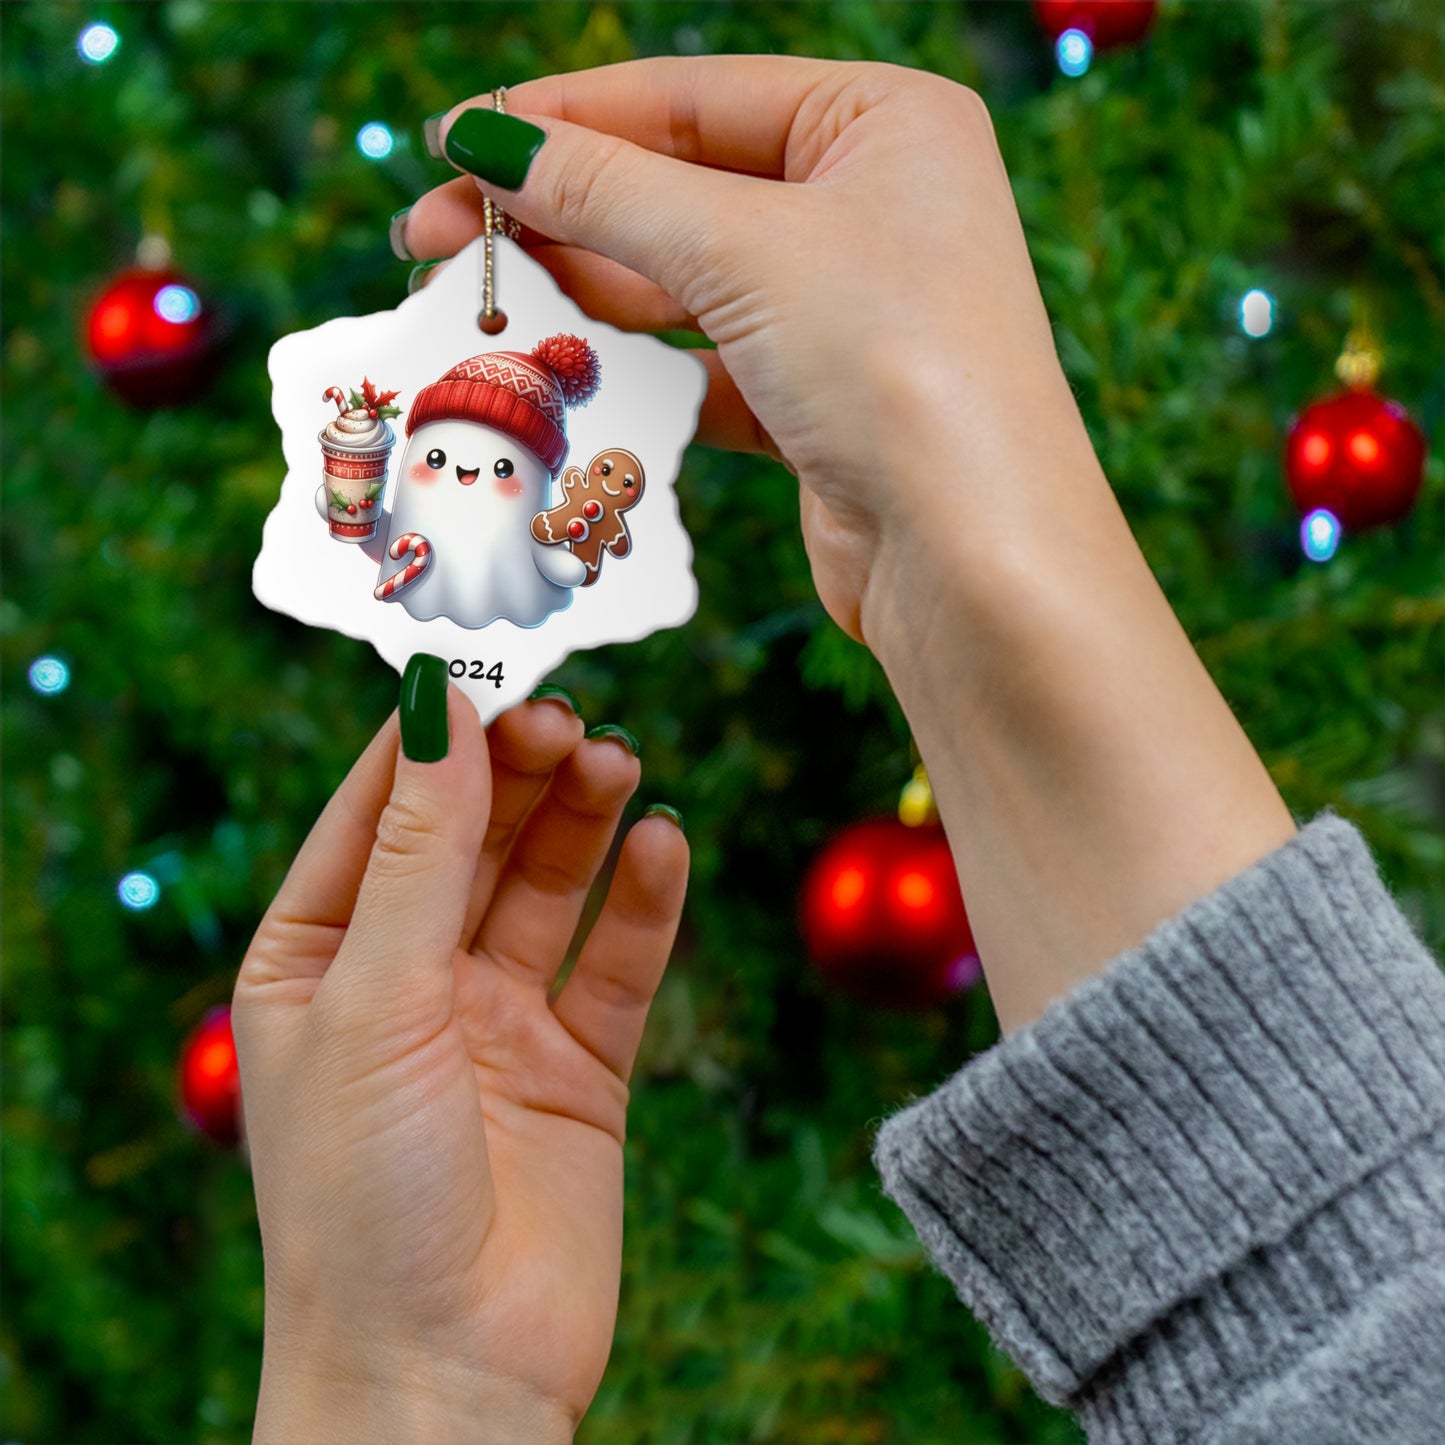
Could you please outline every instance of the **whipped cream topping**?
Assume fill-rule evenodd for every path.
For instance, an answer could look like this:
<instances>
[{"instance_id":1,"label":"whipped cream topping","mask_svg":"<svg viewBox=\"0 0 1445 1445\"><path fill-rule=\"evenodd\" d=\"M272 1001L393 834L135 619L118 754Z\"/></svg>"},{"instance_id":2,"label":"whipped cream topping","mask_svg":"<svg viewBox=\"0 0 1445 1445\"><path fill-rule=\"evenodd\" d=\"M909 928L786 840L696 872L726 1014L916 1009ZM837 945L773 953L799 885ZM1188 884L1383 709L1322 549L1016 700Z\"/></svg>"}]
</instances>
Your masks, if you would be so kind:
<instances>
[{"instance_id":1,"label":"whipped cream topping","mask_svg":"<svg viewBox=\"0 0 1445 1445\"><path fill-rule=\"evenodd\" d=\"M360 448L383 445L389 440L390 430L385 421L370 418L365 408L355 408L333 419L325 429L326 440L345 446Z\"/></svg>"}]
</instances>

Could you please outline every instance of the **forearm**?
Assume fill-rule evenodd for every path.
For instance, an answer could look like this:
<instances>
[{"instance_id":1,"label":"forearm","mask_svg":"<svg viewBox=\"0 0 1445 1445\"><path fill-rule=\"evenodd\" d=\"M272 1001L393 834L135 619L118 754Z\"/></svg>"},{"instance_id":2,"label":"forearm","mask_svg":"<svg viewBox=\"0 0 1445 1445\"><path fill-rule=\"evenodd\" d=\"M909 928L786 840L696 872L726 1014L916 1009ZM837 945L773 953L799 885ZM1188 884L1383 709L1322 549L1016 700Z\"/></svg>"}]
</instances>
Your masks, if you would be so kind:
<instances>
[{"instance_id":1,"label":"forearm","mask_svg":"<svg viewBox=\"0 0 1445 1445\"><path fill-rule=\"evenodd\" d=\"M942 525L901 522L882 538L864 603L862 628L902 703L925 763L958 866L973 929L1002 1027L1016 1029L1187 905L1282 844L1296 829L1266 770L1195 653L1132 537L1074 411L1065 420L1017 430L1000 445L985 503Z\"/></svg>"}]
</instances>

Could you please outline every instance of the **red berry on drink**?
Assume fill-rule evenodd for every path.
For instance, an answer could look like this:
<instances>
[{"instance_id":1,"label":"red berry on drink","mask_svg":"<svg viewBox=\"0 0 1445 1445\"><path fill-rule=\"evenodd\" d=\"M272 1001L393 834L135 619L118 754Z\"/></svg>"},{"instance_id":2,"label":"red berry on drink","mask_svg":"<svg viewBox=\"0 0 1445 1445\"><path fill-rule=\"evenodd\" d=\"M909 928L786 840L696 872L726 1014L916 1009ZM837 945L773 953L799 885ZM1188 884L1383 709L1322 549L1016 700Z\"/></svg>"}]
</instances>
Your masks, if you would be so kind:
<instances>
[{"instance_id":1,"label":"red berry on drink","mask_svg":"<svg viewBox=\"0 0 1445 1445\"><path fill-rule=\"evenodd\" d=\"M347 513L351 515L355 515L357 511L357 507L353 504L349 504L346 509Z\"/></svg>"},{"instance_id":2,"label":"red berry on drink","mask_svg":"<svg viewBox=\"0 0 1445 1445\"><path fill-rule=\"evenodd\" d=\"M593 499L584 503L582 510L583 516L590 521L596 521L601 517L603 509L601 503Z\"/></svg>"},{"instance_id":3,"label":"red berry on drink","mask_svg":"<svg viewBox=\"0 0 1445 1445\"><path fill-rule=\"evenodd\" d=\"M585 536L588 530L586 524L579 519L575 519L568 523L567 532L569 537L575 540L579 540Z\"/></svg>"},{"instance_id":4,"label":"red berry on drink","mask_svg":"<svg viewBox=\"0 0 1445 1445\"><path fill-rule=\"evenodd\" d=\"M367 413L369 418L374 420L378 418L378 410L375 408L369 408Z\"/></svg>"}]
</instances>

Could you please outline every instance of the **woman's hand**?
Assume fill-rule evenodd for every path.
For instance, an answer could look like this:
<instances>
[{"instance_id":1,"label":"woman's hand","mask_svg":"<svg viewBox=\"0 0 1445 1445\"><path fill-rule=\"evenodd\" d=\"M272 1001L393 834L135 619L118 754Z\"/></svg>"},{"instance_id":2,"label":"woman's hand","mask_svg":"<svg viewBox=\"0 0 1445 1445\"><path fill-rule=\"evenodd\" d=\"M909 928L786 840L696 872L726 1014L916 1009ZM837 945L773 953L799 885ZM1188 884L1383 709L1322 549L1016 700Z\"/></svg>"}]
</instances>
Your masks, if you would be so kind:
<instances>
[{"instance_id":1,"label":"woman's hand","mask_svg":"<svg viewBox=\"0 0 1445 1445\"><path fill-rule=\"evenodd\" d=\"M780 455L800 478L802 531L821 601L839 624L877 654L904 709L938 797L992 996L1006 1030L1026 1021L1174 914L1288 839L1294 823L1242 729L1197 658L1135 543L1097 459L1058 357L991 122L979 96L937 76L889 66L755 56L647 60L528 82L508 91L507 108L547 133L517 190L464 176L423 196L405 219L404 242L420 258L450 255L481 231L482 190L525 226L522 241L589 314L631 330L696 325L717 343L700 439ZM492 103L483 95L447 112L439 131L455 164L486 172L486 145L465 113Z\"/></svg>"},{"instance_id":2,"label":"woman's hand","mask_svg":"<svg viewBox=\"0 0 1445 1445\"><path fill-rule=\"evenodd\" d=\"M627 1080L677 926L686 883L687 845L667 819L647 817L628 833L604 907L555 1003L548 998L640 767L629 748L613 738L583 739L583 723L559 700L535 700L503 714L485 736L470 702L447 687L450 748L440 762L414 762L399 751L396 715L383 727L322 814L259 929L238 976L232 1014L265 1259L266 1342L256 1441L567 1440L596 1392L612 1344L619 1286Z\"/></svg>"},{"instance_id":3,"label":"woman's hand","mask_svg":"<svg viewBox=\"0 0 1445 1445\"><path fill-rule=\"evenodd\" d=\"M803 531L821 601L845 630L879 648L866 599L880 558L905 568L948 518L964 516L992 553L1023 529L1014 521L1040 474L1053 475L1071 455L1098 469L1058 358L987 109L976 93L934 75L886 65L750 56L646 60L527 82L508 91L507 113L541 125L548 135L516 192L465 176L422 196L405 219L404 243L416 257L450 256L482 231L482 190L525 226L522 241L588 314L631 331L697 327L716 343L699 435L705 443L767 452L784 460L800 480ZM452 109L440 124L444 144L467 108L492 106L482 95Z\"/></svg>"}]
</instances>

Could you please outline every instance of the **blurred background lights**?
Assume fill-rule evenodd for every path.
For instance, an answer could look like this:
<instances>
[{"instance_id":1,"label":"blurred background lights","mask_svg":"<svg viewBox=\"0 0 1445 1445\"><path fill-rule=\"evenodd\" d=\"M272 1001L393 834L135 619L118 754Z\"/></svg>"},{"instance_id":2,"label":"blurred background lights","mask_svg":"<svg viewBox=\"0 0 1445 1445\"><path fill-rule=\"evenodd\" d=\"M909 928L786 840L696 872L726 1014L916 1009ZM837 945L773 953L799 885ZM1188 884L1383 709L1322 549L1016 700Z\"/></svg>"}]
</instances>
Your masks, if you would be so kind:
<instances>
[{"instance_id":1,"label":"blurred background lights","mask_svg":"<svg viewBox=\"0 0 1445 1445\"><path fill-rule=\"evenodd\" d=\"M169 323L182 324L195 318L201 312L201 303L195 291L185 285L169 284L157 291L153 304L156 314Z\"/></svg>"},{"instance_id":2,"label":"blurred background lights","mask_svg":"<svg viewBox=\"0 0 1445 1445\"><path fill-rule=\"evenodd\" d=\"M1318 508L1309 513L1301 522L1301 545L1306 557L1315 562L1326 562L1336 553L1342 529L1338 520L1328 509Z\"/></svg>"},{"instance_id":3,"label":"blurred background lights","mask_svg":"<svg viewBox=\"0 0 1445 1445\"><path fill-rule=\"evenodd\" d=\"M1240 325L1245 334L1256 338L1265 336L1271 331L1274 317L1274 303L1269 294L1259 289L1252 289L1243 296L1240 305Z\"/></svg>"},{"instance_id":4,"label":"blurred background lights","mask_svg":"<svg viewBox=\"0 0 1445 1445\"><path fill-rule=\"evenodd\" d=\"M92 64L99 65L111 58L118 47L119 39L117 32L108 24L96 23L84 28L77 41L77 49L82 59Z\"/></svg>"},{"instance_id":5,"label":"blurred background lights","mask_svg":"<svg viewBox=\"0 0 1445 1445\"><path fill-rule=\"evenodd\" d=\"M160 894L160 885L152 876L144 872L134 871L124 876L120 882L117 890L120 901L126 908L137 911L148 909L158 901Z\"/></svg>"},{"instance_id":6,"label":"blurred background lights","mask_svg":"<svg viewBox=\"0 0 1445 1445\"><path fill-rule=\"evenodd\" d=\"M28 675L30 684L35 691L47 695L57 694L65 690L70 680L70 670L64 662L54 657L46 656L38 659L30 666Z\"/></svg>"},{"instance_id":7,"label":"blurred background lights","mask_svg":"<svg viewBox=\"0 0 1445 1445\"><path fill-rule=\"evenodd\" d=\"M357 134L356 143L362 154L373 160L383 159L391 153L394 145L394 138L390 128L379 122L371 122L362 127Z\"/></svg>"},{"instance_id":8,"label":"blurred background lights","mask_svg":"<svg viewBox=\"0 0 1445 1445\"><path fill-rule=\"evenodd\" d=\"M1089 68L1093 52L1092 42L1085 32L1072 27L1059 35L1056 44L1056 56L1060 70L1066 75L1072 77L1082 76Z\"/></svg>"}]
</instances>

